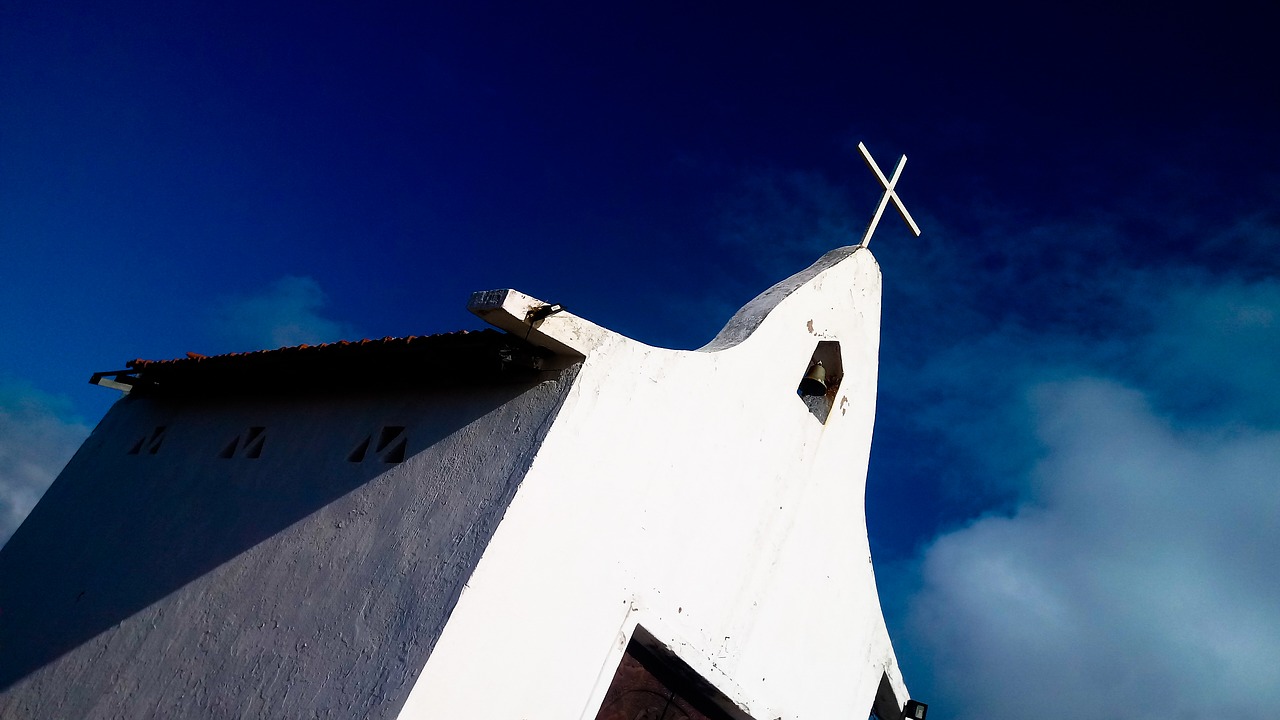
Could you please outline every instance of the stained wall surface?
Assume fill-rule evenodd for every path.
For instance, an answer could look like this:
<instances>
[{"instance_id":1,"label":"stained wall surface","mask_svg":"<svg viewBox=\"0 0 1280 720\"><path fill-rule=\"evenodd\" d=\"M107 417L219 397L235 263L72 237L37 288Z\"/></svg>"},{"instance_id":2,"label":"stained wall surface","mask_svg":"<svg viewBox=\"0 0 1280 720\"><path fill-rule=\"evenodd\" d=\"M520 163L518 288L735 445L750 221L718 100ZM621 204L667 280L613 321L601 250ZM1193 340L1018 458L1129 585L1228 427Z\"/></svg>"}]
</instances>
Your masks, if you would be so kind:
<instances>
[{"instance_id":1,"label":"stained wall surface","mask_svg":"<svg viewBox=\"0 0 1280 720\"><path fill-rule=\"evenodd\" d=\"M0 554L0 718L395 717L556 413L576 370L571 368L554 381L362 395L322 390L308 397L177 400L124 398L113 407ZM377 451L378 437L386 427L403 428L404 462L390 463ZM372 436L371 445L358 463L352 452Z\"/></svg>"}]
</instances>

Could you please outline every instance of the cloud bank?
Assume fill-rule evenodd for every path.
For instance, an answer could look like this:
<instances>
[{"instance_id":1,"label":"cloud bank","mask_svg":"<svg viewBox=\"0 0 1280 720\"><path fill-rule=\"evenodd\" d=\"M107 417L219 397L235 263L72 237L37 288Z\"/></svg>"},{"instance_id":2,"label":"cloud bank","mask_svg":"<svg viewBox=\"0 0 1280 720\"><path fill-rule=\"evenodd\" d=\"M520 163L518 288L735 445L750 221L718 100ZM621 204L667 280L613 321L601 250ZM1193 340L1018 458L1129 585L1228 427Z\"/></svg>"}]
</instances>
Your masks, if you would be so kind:
<instances>
[{"instance_id":1,"label":"cloud bank","mask_svg":"<svg viewBox=\"0 0 1280 720\"><path fill-rule=\"evenodd\" d=\"M1096 715L1140 718L1266 716L1280 699L1274 671L1280 663L1280 485L1280 285L1177 271L1134 272L1115 286L1132 288L1106 308L1148 328L1131 338L1091 338L1080 332L1034 333L1014 326L995 330L956 349L969 363L939 364L931 381L943 387L974 377L977 363L998 368L1003 380L977 387L997 399L983 415L974 415L972 398L959 393L971 416L961 424L945 406L929 423L985 473L1008 473L986 483L1015 493L1012 508L996 508L928 543L919 559L918 590L906 600L906 635L899 643L915 666L928 670L917 688L945 701L949 717L1012 720L1033 713L1050 720Z\"/></svg>"},{"instance_id":2,"label":"cloud bank","mask_svg":"<svg viewBox=\"0 0 1280 720\"><path fill-rule=\"evenodd\" d=\"M317 282L310 277L286 276L275 281L259 292L227 298L218 305L213 321L215 330L221 338L237 351L268 349L305 344L314 344L354 337L355 333L351 326L325 317L320 313L326 303L326 296Z\"/></svg>"},{"instance_id":3,"label":"cloud bank","mask_svg":"<svg viewBox=\"0 0 1280 720\"><path fill-rule=\"evenodd\" d=\"M82 424L66 418L66 404L21 384L0 379L0 547L7 541L74 453L90 430Z\"/></svg>"},{"instance_id":4,"label":"cloud bank","mask_svg":"<svg viewBox=\"0 0 1280 720\"><path fill-rule=\"evenodd\" d=\"M991 515L937 539L923 555L923 588L910 603L910 643L933 670L934 690L949 699L949 715L959 718L1016 718L1033 708L1037 718L1078 718L1083 713L1141 718L1263 716L1280 698L1274 672L1280 661L1280 574L1274 548L1280 547L1280 494L1275 476L1280 464L1280 433L1247 430L1181 431L1153 413L1142 394L1108 380L1084 378L1035 387L1035 424L1047 451L1030 475L1026 495L1012 516Z\"/></svg>"}]
</instances>

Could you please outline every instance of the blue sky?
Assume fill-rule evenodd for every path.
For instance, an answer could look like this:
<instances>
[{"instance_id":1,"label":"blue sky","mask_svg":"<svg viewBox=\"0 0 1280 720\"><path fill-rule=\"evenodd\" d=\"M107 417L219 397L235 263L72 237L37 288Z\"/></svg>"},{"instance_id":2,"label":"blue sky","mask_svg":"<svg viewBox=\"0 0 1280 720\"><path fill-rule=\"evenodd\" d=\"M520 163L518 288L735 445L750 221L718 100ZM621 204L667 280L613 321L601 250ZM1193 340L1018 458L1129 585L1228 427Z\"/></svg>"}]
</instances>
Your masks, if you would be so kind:
<instances>
[{"instance_id":1,"label":"blue sky","mask_svg":"<svg viewBox=\"0 0 1280 720\"><path fill-rule=\"evenodd\" d=\"M886 612L912 692L947 718L1075 717L1117 713L1140 717L1264 714L1280 700L1270 669L1280 664L1280 332L1280 96L1271 5L1220 3L1208 8L913 4L893 8L832 5L475 3L443 9L397 4L12 3L0 7L0 531L5 538L116 396L85 381L128 360L478 327L463 308L470 291L512 286L648 343L691 349L708 341L739 305L833 247L856 242L881 189L854 149L863 140L887 171L902 152L910 157L898 191L925 232L918 240L890 213L871 244L885 275L880 406L868 488L869 525Z\"/></svg>"}]
</instances>

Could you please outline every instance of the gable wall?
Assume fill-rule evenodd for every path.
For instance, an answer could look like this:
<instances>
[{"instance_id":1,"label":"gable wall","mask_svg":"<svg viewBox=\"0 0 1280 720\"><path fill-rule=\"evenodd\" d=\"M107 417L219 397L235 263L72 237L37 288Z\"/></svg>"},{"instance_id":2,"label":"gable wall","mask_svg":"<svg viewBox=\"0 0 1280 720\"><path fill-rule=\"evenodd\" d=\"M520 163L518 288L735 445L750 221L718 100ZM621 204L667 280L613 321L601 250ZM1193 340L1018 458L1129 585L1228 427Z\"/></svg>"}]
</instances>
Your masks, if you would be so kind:
<instances>
[{"instance_id":1,"label":"gable wall","mask_svg":"<svg viewBox=\"0 0 1280 720\"><path fill-rule=\"evenodd\" d=\"M885 673L906 698L877 598L866 533L863 496L875 408L880 308L880 272L869 252L845 250L766 294L747 333L711 352L682 352L650 347L567 318L563 337L589 348L580 376L524 484L475 573L401 717L593 719L629 639L639 625L738 705L740 711L759 720L866 716ZM825 424L795 392L818 342L840 341L845 375Z\"/></svg>"}]
</instances>

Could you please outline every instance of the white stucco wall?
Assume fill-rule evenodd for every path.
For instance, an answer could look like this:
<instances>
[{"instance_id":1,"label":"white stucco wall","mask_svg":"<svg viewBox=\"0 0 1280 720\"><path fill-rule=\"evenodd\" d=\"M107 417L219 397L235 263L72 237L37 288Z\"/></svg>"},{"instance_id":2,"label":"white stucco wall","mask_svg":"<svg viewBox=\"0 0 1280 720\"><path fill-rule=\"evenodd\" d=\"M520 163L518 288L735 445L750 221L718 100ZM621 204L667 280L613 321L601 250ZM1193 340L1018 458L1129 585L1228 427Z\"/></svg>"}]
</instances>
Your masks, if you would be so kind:
<instances>
[{"instance_id":1,"label":"white stucco wall","mask_svg":"<svg viewBox=\"0 0 1280 720\"><path fill-rule=\"evenodd\" d=\"M639 623L756 719L865 717L886 672L900 701L908 697L885 629L870 562L863 499L876 399L881 283L879 267L867 249L843 248L761 296L736 317L716 341L702 351L674 351L645 346L562 311L524 327L525 312L541 303L516 292L480 296L472 309L501 328L527 332L531 341L585 357L582 368L523 483L477 566L401 714L404 718L593 719L633 629ZM839 341L845 374L826 424L810 413L795 391L818 341Z\"/></svg>"},{"instance_id":2,"label":"white stucco wall","mask_svg":"<svg viewBox=\"0 0 1280 720\"><path fill-rule=\"evenodd\" d=\"M6 720L226 718L396 718L469 576L563 398L572 370L542 382L368 392L323 391L297 396L156 399L127 396L114 406L0 554L0 717ZM403 426L409 454L401 464L383 463L372 450L361 463L348 460L357 443L387 425ZM250 426L265 426L261 456L221 458L219 450ZM160 425L167 428L158 452L127 453L131 445Z\"/></svg>"}]
</instances>

